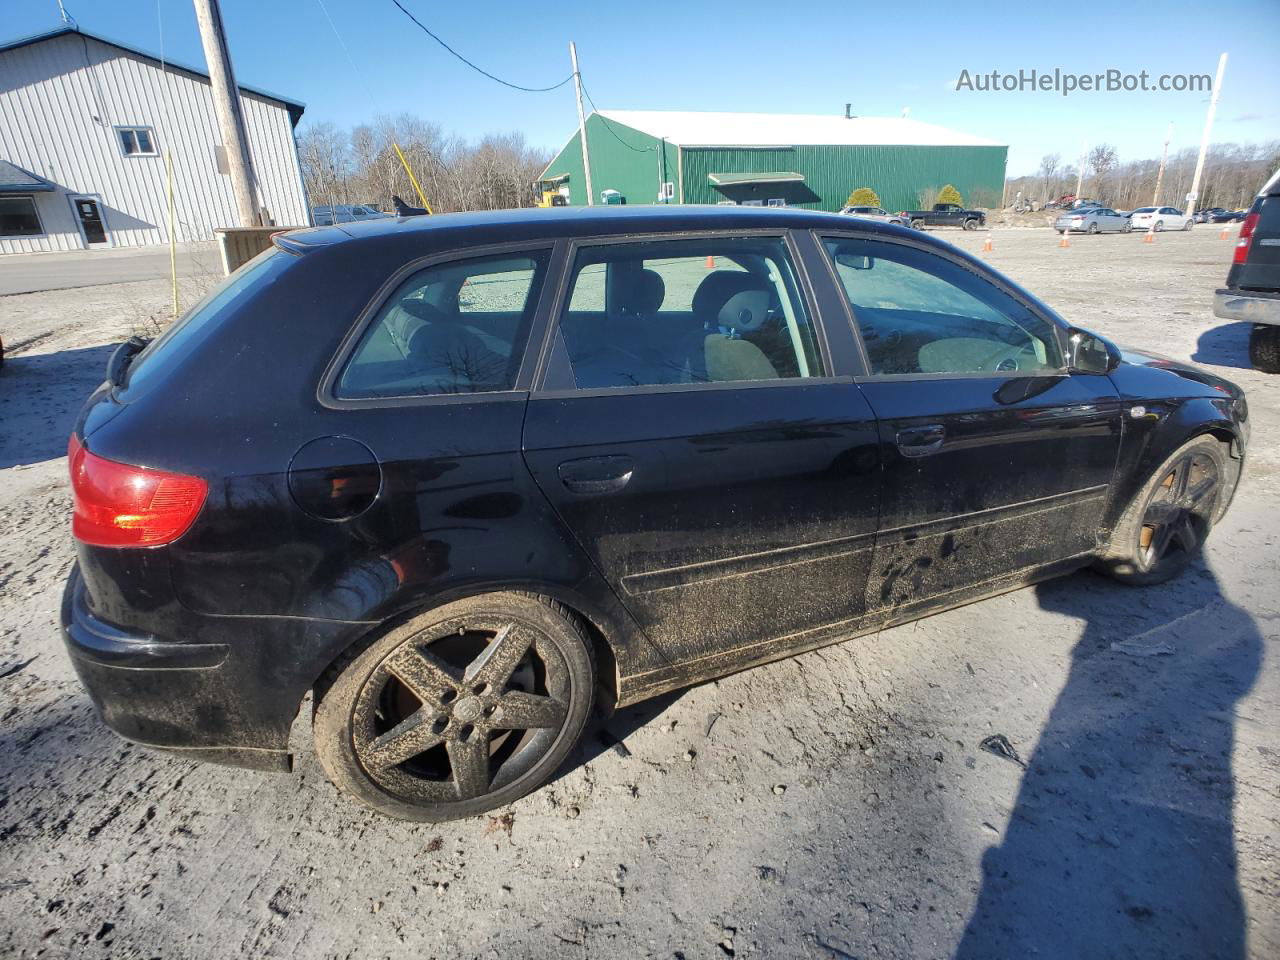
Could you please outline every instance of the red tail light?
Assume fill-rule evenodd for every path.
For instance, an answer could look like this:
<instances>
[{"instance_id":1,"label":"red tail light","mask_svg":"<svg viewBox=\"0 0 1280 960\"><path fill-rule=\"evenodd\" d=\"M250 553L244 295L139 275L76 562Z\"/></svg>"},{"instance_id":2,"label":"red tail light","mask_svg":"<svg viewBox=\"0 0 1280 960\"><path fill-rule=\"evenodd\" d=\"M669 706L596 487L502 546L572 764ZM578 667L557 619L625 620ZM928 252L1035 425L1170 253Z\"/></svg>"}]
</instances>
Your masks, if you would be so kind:
<instances>
[{"instance_id":1,"label":"red tail light","mask_svg":"<svg viewBox=\"0 0 1280 960\"><path fill-rule=\"evenodd\" d=\"M1246 262L1251 244L1251 239L1260 219L1260 212L1255 211L1248 214L1241 227L1238 240L1233 251L1233 264L1242 264Z\"/></svg>"},{"instance_id":2,"label":"red tail light","mask_svg":"<svg viewBox=\"0 0 1280 960\"><path fill-rule=\"evenodd\" d=\"M157 546L172 542L188 530L201 510L207 496L207 482L201 478L124 464L97 456L88 451L73 434L67 447L74 501L73 536L86 544L109 547Z\"/></svg>"}]
</instances>

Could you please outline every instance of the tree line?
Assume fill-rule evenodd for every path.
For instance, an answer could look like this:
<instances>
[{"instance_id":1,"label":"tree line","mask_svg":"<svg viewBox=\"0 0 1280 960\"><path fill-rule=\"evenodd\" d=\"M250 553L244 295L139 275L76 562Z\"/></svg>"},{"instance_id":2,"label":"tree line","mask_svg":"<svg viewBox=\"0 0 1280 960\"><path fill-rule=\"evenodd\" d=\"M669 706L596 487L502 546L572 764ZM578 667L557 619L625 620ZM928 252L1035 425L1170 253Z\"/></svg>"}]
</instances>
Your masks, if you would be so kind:
<instances>
[{"instance_id":1,"label":"tree line","mask_svg":"<svg viewBox=\"0 0 1280 960\"><path fill-rule=\"evenodd\" d=\"M1198 209L1217 206L1233 209L1247 208L1260 188L1280 166L1280 140L1257 144L1217 144L1208 149L1196 204ZM1092 148L1085 159L1082 195L1117 209L1129 209L1153 204L1160 162L1158 158L1121 162L1114 147L1104 143ZM1007 179L1006 203L1012 204L1018 196L1041 203L1075 192L1079 168L1074 164L1064 163L1059 153L1044 155L1036 174ZM1183 207L1191 187L1199 149L1190 147L1169 155L1156 204Z\"/></svg>"},{"instance_id":2,"label":"tree line","mask_svg":"<svg viewBox=\"0 0 1280 960\"><path fill-rule=\"evenodd\" d=\"M312 205L367 203L390 212L394 194L411 206L422 206L415 189L394 149L398 145L435 213L531 206L537 198L534 183L551 156L527 145L521 132L488 135L475 143L444 133L438 125L405 113L344 130L327 121L306 126L298 135L299 157L306 191Z\"/></svg>"}]
</instances>

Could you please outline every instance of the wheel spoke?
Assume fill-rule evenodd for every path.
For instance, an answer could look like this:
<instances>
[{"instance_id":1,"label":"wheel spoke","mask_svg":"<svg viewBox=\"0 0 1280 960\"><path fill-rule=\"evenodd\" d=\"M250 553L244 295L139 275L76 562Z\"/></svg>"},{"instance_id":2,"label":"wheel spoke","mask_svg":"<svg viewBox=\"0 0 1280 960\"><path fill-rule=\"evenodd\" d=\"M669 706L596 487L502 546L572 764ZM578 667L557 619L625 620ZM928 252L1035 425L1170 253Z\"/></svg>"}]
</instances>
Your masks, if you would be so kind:
<instances>
[{"instance_id":1,"label":"wheel spoke","mask_svg":"<svg viewBox=\"0 0 1280 960\"><path fill-rule=\"evenodd\" d=\"M466 667L464 678L466 683L487 683L498 689L503 688L529 648L531 640L527 632L515 629L515 624L506 624L495 636L492 642Z\"/></svg>"},{"instance_id":2,"label":"wheel spoke","mask_svg":"<svg viewBox=\"0 0 1280 960\"><path fill-rule=\"evenodd\" d=\"M1152 538L1150 549L1151 566L1164 557L1174 534L1175 528L1172 523L1162 522L1156 528Z\"/></svg>"},{"instance_id":3,"label":"wheel spoke","mask_svg":"<svg viewBox=\"0 0 1280 960\"><path fill-rule=\"evenodd\" d=\"M1186 493L1184 498L1187 505L1192 508L1200 507L1206 501L1216 492L1216 479L1211 477L1204 480Z\"/></svg>"},{"instance_id":4,"label":"wheel spoke","mask_svg":"<svg viewBox=\"0 0 1280 960\"><path fill-rule=\"evenodd\" d=\"M1170 492L1172 500L1179 501L1186 495L1192 464L1192 457L1183 457L1174 468L1174 480Z\"/></svg>"},{"instance_id":5,"label":"wheel spoke","mask_svg":"<svg viewBox=\"0 0 1280 960\"><path fill-rule=\"evenodd\" d=\"M1194 524L1192 514L1186 513L1174 531L1174 536L1180 543L1184 551L1189 554L1194 552L1199 540Z\"/></svg>"},{"instance_id":6,"label":"wheel spoke","mask_svg":"<svg viewBox=\"0 0 1280 960\"><path fill-rule=\"evenodd\" d=\"M443 738L434 728L435 718L424 711L419 710L394 727L371 742L365 750L360 751L362 761L366 768L375 771L381 771L405 762L441 742Z\"/></svg>"},{"instance_id":7,"label":"wheel spoke","mask_svg":"<svg viewBox=\"0 0 1280 960\"><path fill-rule=\"evenodd\" d=\"M565 706L551 697L531 694L513 689L498 699L498 709L492 720L492 726L496 729L519 730L541 728L556 728L564 721Z\"/></svg>"},{"instance_id":8,"label":"wheel spoke","mask_svg":"<svg viewBox=\"0 0 1280 960\"><path fill-rule=\"evenodd\" d=\"M395 653L387 662L387 669L423 702L434 702L445 690L456 689L459 679L451 670L435 657L421 648L409 646Z\"/></svg>"},{"instance_id":9,"label":"wheel spoke","mask_svg":"<svg viewBox=\"0 0 1280 960\"><path fill-rule=\"evenodd\" d=\"M460 799L468 799L479 796L488 791L490 783L489 772L489 745L486 737L473 732L468 740L448 740L446 746L453 773L453 778Z\"/></svg>"}]
</instances>

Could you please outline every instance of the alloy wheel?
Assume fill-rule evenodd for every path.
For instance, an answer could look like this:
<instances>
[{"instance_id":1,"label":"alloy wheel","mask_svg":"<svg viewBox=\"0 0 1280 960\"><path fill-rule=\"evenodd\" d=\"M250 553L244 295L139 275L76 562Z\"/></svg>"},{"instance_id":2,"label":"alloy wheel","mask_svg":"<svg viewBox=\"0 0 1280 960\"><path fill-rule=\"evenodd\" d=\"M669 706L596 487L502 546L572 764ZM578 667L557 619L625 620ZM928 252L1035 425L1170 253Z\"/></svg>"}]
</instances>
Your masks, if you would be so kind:
<instances>
[{"instance_id":1,"label":"alloy wheel","mask_svg":"<svg viewBox=\"0 0 1280 960\"><path fill-rule=\"evenodd\" d=\"M1216 503L1219 486L1218 466L1212 458L1204 453L1190 452L1175 462L1150 494L1139 529L1138 566L1144 573L1153 571L1165 562L1178 562L1177 554L1192 555L1208 533Z\"/></svg>"},{"instance_id":2,"label":"alloy wheel","mask_svg":"<svg viewBox=\"0 0 1280 960\"><path fill-rule=\"evenodd\" d=\"M443 621L397 646L368 675L355 700L350 730L356 759L371 781L390 794L413 804L442 804L476 799L505 787L530 770L551 749L568 714L571 690L569 669L558 649L529 624L494 616L477 615Z\"/></svg>"}]
</instances>

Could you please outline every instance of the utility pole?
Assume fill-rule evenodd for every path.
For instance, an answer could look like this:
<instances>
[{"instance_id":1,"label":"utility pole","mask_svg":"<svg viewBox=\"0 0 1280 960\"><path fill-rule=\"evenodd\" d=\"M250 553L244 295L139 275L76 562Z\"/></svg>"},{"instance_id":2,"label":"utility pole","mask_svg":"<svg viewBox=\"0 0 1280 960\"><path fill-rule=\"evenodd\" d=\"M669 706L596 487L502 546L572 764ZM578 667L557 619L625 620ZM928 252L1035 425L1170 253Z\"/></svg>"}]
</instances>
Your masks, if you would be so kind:
<instances>
[{"instance_id":1,"label":"utility pole","mask_svg":"<svg viewBox=\"0 0 1280 960\"><path fill-rule=\"evenodd\" d=\"M218 0L193 0L204 52L209 71L215 111L242 227L261 225L257 196L242 107L227 44Z\"/></svg>"},{"instance_id":2,"label":"utility pole","mask_svg":"<svg viewBox=\"0 0 1280 960\"><path fill-rule=\"evenodd\" d=\"M1087 141L1082 141L1082 151L1079 164L1077 182L1075 194L1076 200L1080 199L1081 195L1084 172L1088 154L1088 146Z\"/></svg>"},{"instance_id":3,"label":"utility pole","mask_svg":"<svg viewBox=\"0 0 1280 960\"><path fill-rule=\"evenodd\" d=\"M1158 174L1153 197L1152 206L1159 206L1159 200L1162 183L1167 161L1168 150L1171 140L1173 129L1172 121L1168 126L1163 145L1162 157L1158 170Z\"/></svg>"},{"instance_id":4,"label":"utility pole","mask_svg":"<svg viewBox=\"0 0 1280 960\"><path fill-rule=\"evenodd\" d=\"M1212 94L1207 112L1198 158L1193 177L1190 198L1187 202L1186 216L1190 217L1194 214L1198 200L1198 191L1211 135L1216 110L1220 95L1223 76L1227 59L1227 52L1222 52L1219 60Z\"/></svg>"},{"instance_id":5,"label":"utility pole","mask_svg":"<svg viewBox=\"0 0 1280 960\"><path fill-rule=\"evenodd\" d=\"M585 185L588 205L594 205L594 198L584 113L582 88L575 43L571 41L569 45L577 103L577 109L580 125L580 139L584 170Z\"/></svg>"}]
</instances>

